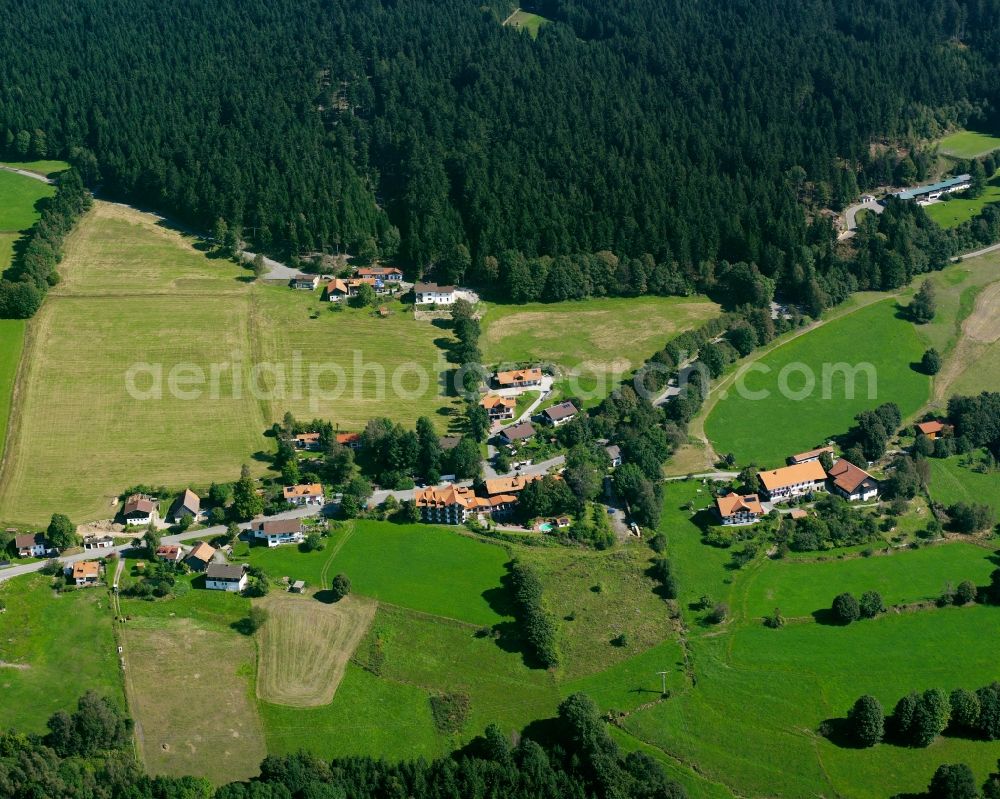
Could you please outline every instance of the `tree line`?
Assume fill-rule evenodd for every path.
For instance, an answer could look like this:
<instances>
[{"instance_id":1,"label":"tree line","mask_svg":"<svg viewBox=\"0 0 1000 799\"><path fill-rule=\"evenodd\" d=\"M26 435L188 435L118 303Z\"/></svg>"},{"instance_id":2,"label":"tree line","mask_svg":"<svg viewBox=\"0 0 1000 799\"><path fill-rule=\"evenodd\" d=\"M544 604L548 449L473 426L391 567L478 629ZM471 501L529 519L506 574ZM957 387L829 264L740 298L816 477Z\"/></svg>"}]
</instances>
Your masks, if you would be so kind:
<instances>
[{"instance_id":1,"label":"tree line","mask_svg":"<svg viewBox=\"0 0 1000 799\"><path fill-rule=\"evenodd\" d=\"M0 278L0 318L26 319L32 317L37 311L48 289L59 282L57 267L63 256L62 247L64 238L72 229L77 219L90 207L91 197L76 170L70 170L60 175L54 196L43 201L40 215L23 242L19 242L13 265Z\"/></svg>"}]
</instances>

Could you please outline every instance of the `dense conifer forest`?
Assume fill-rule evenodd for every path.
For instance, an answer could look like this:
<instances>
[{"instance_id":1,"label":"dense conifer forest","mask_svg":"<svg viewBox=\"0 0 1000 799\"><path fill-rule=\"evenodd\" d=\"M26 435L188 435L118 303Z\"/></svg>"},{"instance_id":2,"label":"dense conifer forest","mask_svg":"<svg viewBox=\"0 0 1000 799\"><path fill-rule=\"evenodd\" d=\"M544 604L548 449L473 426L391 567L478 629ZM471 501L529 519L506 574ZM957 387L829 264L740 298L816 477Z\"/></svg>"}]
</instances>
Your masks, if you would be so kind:
<instances>
[{"instance_id":1,"label":"dense conifer forest","mask_svg":"<svg viewBox=\"0 0 1000 799\"><path fill-rule=\"evenodd\" d=\"M896 282L873 273L868 252L857 269L841 264L823 208L840 208L862 188L925 175L930 161L920 148L952 123L993 123L1000 78L1000 4L995 0L610 0L540 0L534 9L551 19L536 39L500 24L509 8L460 0L173 0L18 0L7 5L0 26L0 149L9 157L67 156L105 194L146 204L208 229L221 217L257 246L287 255L321 249L397 255L415 274L435 266L440 279L464 277L518 299L563 299L585 294L710 291L729 262L754 264L792 299L820 305L851 289Z\"/></svg>"}]
</instances>

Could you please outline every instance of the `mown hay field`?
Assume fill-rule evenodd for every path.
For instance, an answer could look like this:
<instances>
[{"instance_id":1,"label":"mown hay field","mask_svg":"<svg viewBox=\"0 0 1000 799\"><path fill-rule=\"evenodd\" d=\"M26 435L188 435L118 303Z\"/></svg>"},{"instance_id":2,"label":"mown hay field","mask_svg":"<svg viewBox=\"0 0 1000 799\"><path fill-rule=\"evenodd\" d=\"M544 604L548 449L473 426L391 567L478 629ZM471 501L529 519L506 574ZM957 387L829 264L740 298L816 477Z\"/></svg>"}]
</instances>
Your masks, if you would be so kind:
<instances>
[{"instance_id":1,"label":"mown hay field","mask_svg":"<svg viewBox=\"0 0 1000 799\"><path fill-rule=\"evenodd\" d=\"M347 596L334 603L324 603L310 597L301 597L285 593L273 593L258 603L268 611L268 619L258 632L259 650L257 694L260 699L276 704L297 707L312 707L326 705L333 699L349 661L359 643L366 633L375 615L377 603L355 596Z\"/></svg>"}]
</instances>

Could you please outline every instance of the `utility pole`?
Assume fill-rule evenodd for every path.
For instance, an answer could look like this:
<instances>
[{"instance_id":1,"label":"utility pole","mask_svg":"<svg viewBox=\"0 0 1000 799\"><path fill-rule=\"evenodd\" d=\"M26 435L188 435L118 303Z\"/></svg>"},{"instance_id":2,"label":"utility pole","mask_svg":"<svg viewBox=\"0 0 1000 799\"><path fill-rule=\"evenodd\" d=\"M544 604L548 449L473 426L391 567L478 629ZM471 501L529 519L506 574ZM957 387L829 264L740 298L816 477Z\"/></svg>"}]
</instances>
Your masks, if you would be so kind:
<instances>
[{"instance_id":1,"label":"utility pole","mask_svg":"<svg viewBox=\"0 0 1000 799\"><path fill-rule=\"evenodd\" d=\"M662 689L661 693L664 697L667 693L666 688L666 675L669 673L666 671L660 671L656 672L661 676L662 685Z\"/></svg>"}]
</instances>

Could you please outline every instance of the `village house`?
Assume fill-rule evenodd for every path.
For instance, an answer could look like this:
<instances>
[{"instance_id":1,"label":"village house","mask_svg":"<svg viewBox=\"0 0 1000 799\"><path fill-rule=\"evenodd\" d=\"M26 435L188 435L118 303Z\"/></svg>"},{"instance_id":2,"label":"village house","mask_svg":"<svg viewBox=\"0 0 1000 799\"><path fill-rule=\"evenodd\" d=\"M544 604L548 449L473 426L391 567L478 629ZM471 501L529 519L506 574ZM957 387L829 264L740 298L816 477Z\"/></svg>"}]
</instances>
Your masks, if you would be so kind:
<instances>
[{"instance_id":1,"label":"village house","mask_svg":"<svg viewBox=\"0 0 1000 799\"><path fill-rule=\"evenodd\" d=\"M268 547L275 547L283 544L300 543L304 538L301 520L293 519L285 520L257 520L252 523L250 528L254 538L266 542Z\"/></svg>"},{"instance_id":2,"label":"village house","mask_svg":"<svg viewBox=\"0 0 1000 799\"><path fill-rule=\"evenodd\" d=\"M57 551L42 533L26 533L15 537L14 544L18 557L42 557L57 554Z\"/></svg>"},{"instance_id":3,"label":"village house","mask_svg":"<svg viewBox=\"0 0 1000 799\"><path fill-rule=\"evenodd\" d=\"M509 420L514 418L517 401L512 397L505 397L497 395L489 395L480 401L480 405L487 410L490 422L496 422L505 420Z\"/></svg>"},{"instance_id":4,"label":"village house","mask_svg":"<svg viewBox=\"0 0 1000 799\"><path fill-rule=\"evenodd\" d=\"M205 585L206 589L239 592L245 588L247 583L247 564L210 563L207 567Z\"/></svg>"},{"instance_id":5,"label":"village house","mask_svg":"<svg viewBox=\"0 0 1000 799\"><path fill-rule=\"evenodd\" d=\"M826 473L819 461L815 460L774 470L760 472L758 476L764 488L764 494L767 499L773 502L785 502L795 497L808 494L823 488L826 480Z\"/></svg>"},{"instance_id":6,"label":"village house","mask_svg":"<svg viewBox=\"0 0 1000 799\"><path fill-rule=\"evenodd\" d=\"M129 496L125 501L121 514L125 524L132 526L147 526L158 518L158 509L157 502L147 495L137 493Z\"/></svg>"},{"instance_id":7,"label":"village house","mask_svg":"<svg viewBox=\"0 0 1000 799\"><path fill-rule=\"evenodd\" d=\"M317 288L320 280L319 276L299 273L293 279L292 284L295 289L313 291Z\"/></svg>"},{"instance_id":8,"label":"village house","mask_svg":"<svg viewBox=\"0 0 1000 799\"><path fill-rule=\"evenodd\" d=\"M361 447L361 435L356 432L347 432L343 433L335 433L335 440L339 445L348 447L355 450L359 450Z\"/></svg>"},{"instance_id":9,"label":"village house","mask_svg":"<svg viewBox=\"0 0 1000 799\"><path fill-rule=\"evenodd\" d=\"M543 374L540 368L531 368L497 372L494 377L495 384L500 388L521 388L541 385Z\"/></svg>"},{"instance_id":10,"label":"village house","mask_svg":"<svg viewBox=\"0 0 1000 799\"><path fill-rule=\"evenodd\" d=\"M879 493L879 482L864 470L843 458L834 463L829 473L830 482L835 493L850 501L865 501L875 498Z\"/></svg>"},{"instance_id":11,"label":"village house","mask_svg":"<svg viewBox=\"0 0 1000 799\"><path fill-rule=\"evenodd\" d=\"M928 421L917 423L915 427L917 434L921 434L934 441L945 434L950 427L937 419Z\"/></svg>"},{"instance_id":12,"label":"village house","mask_svg":"<svg viewBox=\"0 0 1000 799\"><path fill-rule=\"evenodd\" d=\"M527 421L505 428L500 432L499 437L502 442L508 445L525 441L533 437L536 433L535 429L531 422Z\"/></svg>"},{"instance_id":13,"label":"village house","mask_svg":"<svg viewBox=\"0 0 1000 799\"><path fill-rule=\"evenodd\" d=\"M611 468L616 468L622 464L622 456L620 447L617 445L606 445L605 450L609 459Z\"/></svg>"},{"instance_id":14,"label":"village house","mask_svg":"<svg viewBox=\"0 0 1000 799\"><path fill-rule=\"evenodd\" d=\"M557 427L572 420L577 415L578 411L574 404L568 401L565 401L545 409L542 414L545 420L550 424Z\"/></svg>"},{"instance_id":15,"label":"village house","mask_svg":"<svg viewBox=\"0 0 1000 799\"><path fill-rule=\"evenodd\" d=\"M756 523L764 516L764 510L757 494L743 495L732 493L716 499L716 510L723 525L740 525Z\"/></svg>"},{"instance_id":16,"label":"village house","mask_svg":"<svg viewBox=\"0 0 1000 799\"><path fill-rule=\"evenodd\" d=\"M113 548L115 544L115 539L110 536L89 536L83 540L83 548L86 550L96 550Z\"/></svg>"},{"instance_id":17,"label":"village house","mask_svg":"<svg viewBox=\"0 0 1000 799\"><path fill-rule=\"evenodd\" d=\"M166 562L175 563L179 562L183 557L183 548L177 545L161 545L156 548L155 554L157 558Z\"/></svg>"},{"instance_id":18,"label":"village house","mask_svg":"<svg viewBox=\"0 0 1000 799\"><path fill-rule=\"evenodd\" d=\"M193 521L198 521L201 515L200 502L199 496L189 489L186 489L184 493L178 500L172 511L172 519L175 524L180 524L185 517L189 517Z\"/></svg>"},{"instance_id":19,"label":"village house","mask_svg":"<svg viewBox=\"0 0 1000 799\"><path fill-rule=\"evenodd\" d=\"M297 449L313 451L320 449L320 433L316 432L306 432L295 435L293 439L294 445Z\"/></svg>"},{"instance_id":20,"label":"village house","mask_svg":"<svg viewBox=\"0 0 1000 799\"><path fill-rule=\"evenodd\" d=\"M491 497L501 495L517 495L530 483L543 479L546 475L512 475L514 476L499 477L485 480L483 484L484 492ZM561 479L557 474L556 479Z\"/></svg>"},{"instance_id":21,"label":"village house","mask_svg":"<svg viewBox=\"0 0 1000 799\"><path fill-rule=\"evenodd\" d=\"M83 561L77 562L66 568L68 575L72 580L74 585L81 587L86 586L93 586L98 584L100 577L100 564L96 561Z\"/></svg>"},{"instance_id":22,"label":"village house","mask_svg":"<svg viewBox=\"0 0 1000 799\"><path fill-rule=\"evenodd\" d=\"M491 511L492 506L489 499L476 496L471 488L457 486L450 483L444 486L433 486L417 490L414 497L415 505L420 509L422 520L428 523L453 524L462 524L472 518L478 518Z\"/></svg>"},{"instance_id":23,"label":"village house","mask_svg":"<svg viewBox=\"0 0 1000 799\"><path fill-rule=\"evenodd\" d=\"M444 286L429 282L419 282L414 285L413 291L416 304L424 304L449 305L454 303L456 296L456 287L452 286Z\"/></svg>"},{"instance_id":24,"label":"village house","mask_svg":"<svg viewBox=\"0 0 1000 799\"><path fill-rule=\"evenodd\" d=\"M322 485L318 483L304 484L292 486L287 486L283 488L283 497L285 501L297 506L308 506L313 505L322 506L325 501L324 493Z\"/></svg>"},{"instance_id":25,"label":"village house","mask_svg":"<svg viewBox=\"0 0 1000 799\"><path fill-rule=\"evenodd\" d=\"M382 280L388 283L401 283L404 277L403 273L400 269L393 267L361 267L354 270L354 276L361 279L367 279Z\"/></svg>"},{"instance_id":26,"label":"village house","mask_svg":"<svg viewBox=\"0 0 1000 799\"><path fill-rule=\"evenodd\" d=\"M195 571L204 571L213 560L216 550L210 545L204 542L198 542L184 560L190 568Z\"/></svg>"},{"instance_id":27,"label":"village house","mask_svg":"<svg viewBox=\"0 0 1000 799\"><path fill-rule=\"evenodd\" d=\"M823 453L828 453L832 456L834 451L832 446L825 446L819 448L800 453L791 456L787 459L788 465L796 465L813 461L819 461Z\"/></svg>"},{"instance_id":28,"label":"village house","mask_svg":"<svg viewBox=\"0 0 1000 799\"><path fill-rule=\"evenodd\" d=\"M327 301L336 303L344 299L349 299L357 295L361 286L365 284L371 285L377 294L383 294L387 292L382 284L377 284L373 278L349 278L345 279L335 278L324 287Z\"/></svg>"}]
</instances>

